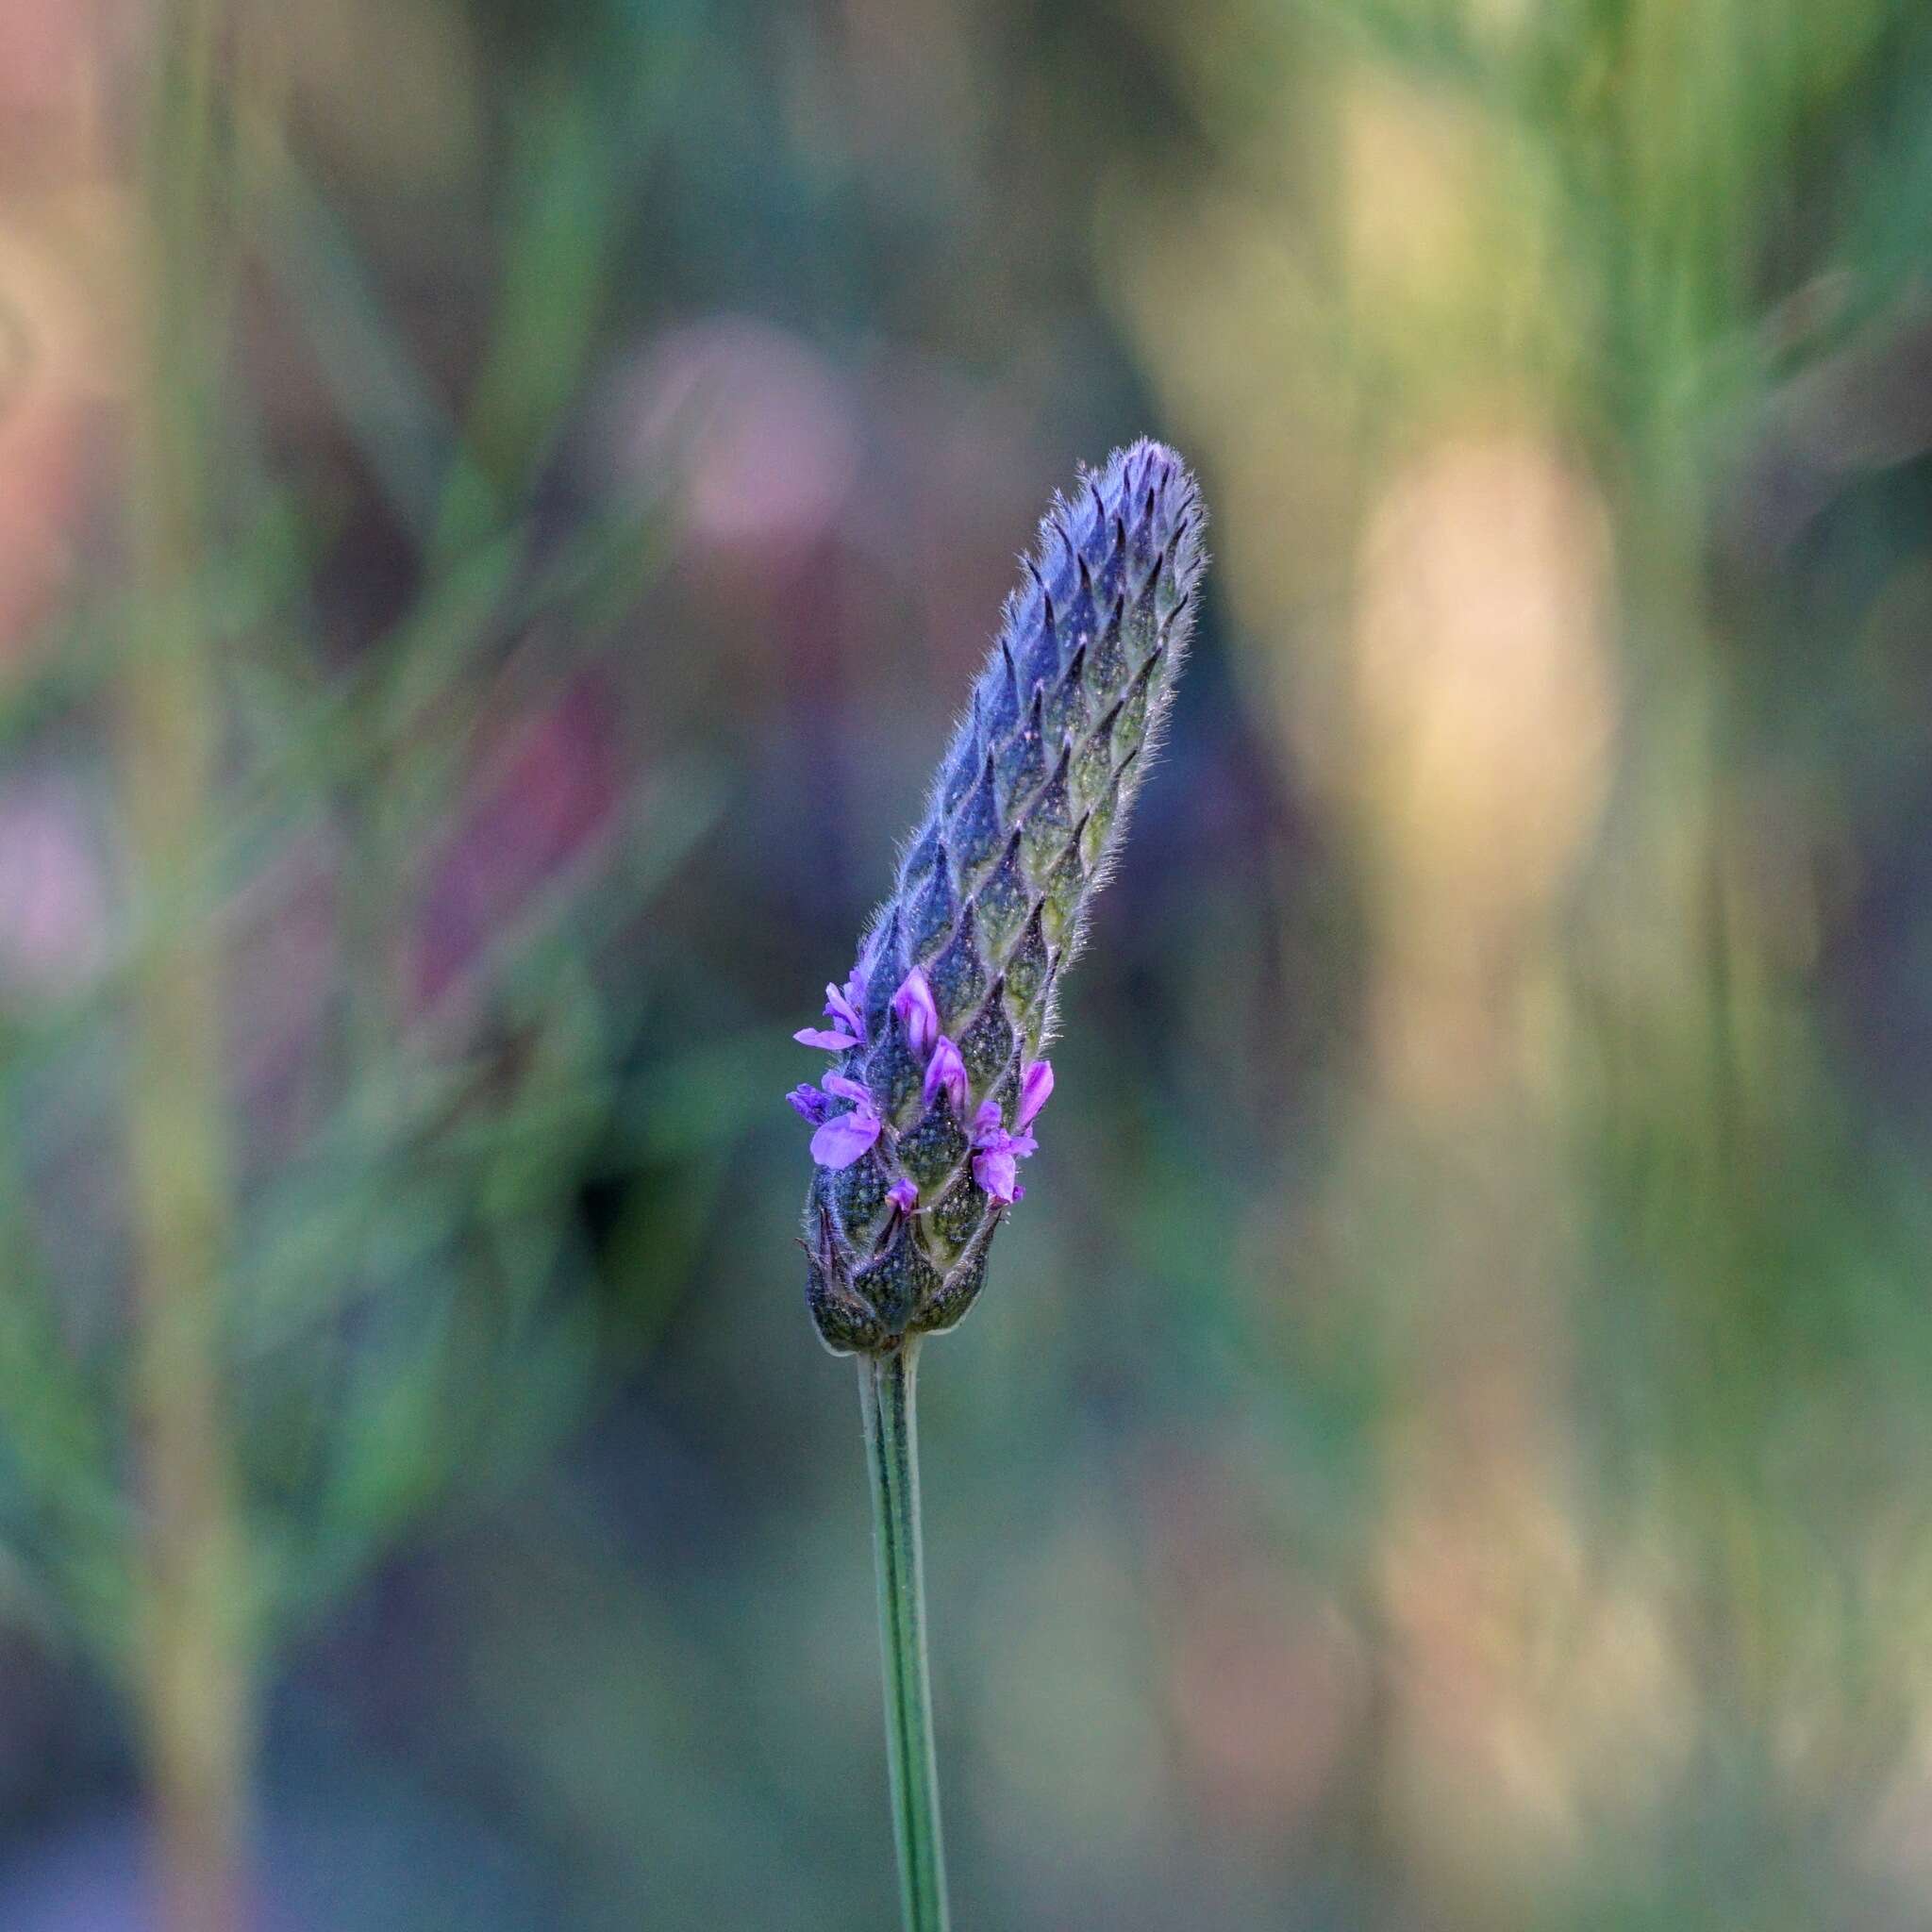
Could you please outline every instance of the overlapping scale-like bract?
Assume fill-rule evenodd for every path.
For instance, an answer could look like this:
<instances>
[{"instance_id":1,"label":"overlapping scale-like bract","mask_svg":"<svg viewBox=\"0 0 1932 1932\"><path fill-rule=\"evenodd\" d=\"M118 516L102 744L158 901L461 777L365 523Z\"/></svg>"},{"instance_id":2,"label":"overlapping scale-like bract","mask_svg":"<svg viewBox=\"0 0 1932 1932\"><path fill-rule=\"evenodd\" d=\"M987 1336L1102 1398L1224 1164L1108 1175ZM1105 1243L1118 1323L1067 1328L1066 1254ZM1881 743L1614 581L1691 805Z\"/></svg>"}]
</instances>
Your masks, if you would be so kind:
<instances>
[{"instance_id":1,"label":"overlapping scale-like bract","mask_svg":"<svg viewBox=\"0 0 1932 1932\"><path fill-rule=\"evenodd\" d=\"M1007 1209L975 1174L974 1145L1014 1144L1003 1130L1025 1131L1021 1088L1053 1029L1059 977L1079 945L1088 903L1106 877L1176 683L1205 563L1203 510L1192 476L1171 449L1142 441L1055 502L936 781L924 818L905 847L894 890L867 935L847 991L864 1037L838 1054L833 1072L864 1088L869 1103L828 1102L835 1117L849 1103L875 1139L859 1158L816 1171L805 1211L809 1306L823 1340L837 1353L880 1352L958 1323L982 1287L989 1245ZM928 1100L929 1017L893 996L923 971L945 1041L955 1042L967 1076L966 1105L942 1087Z\"/></svg>"}]
</instances>

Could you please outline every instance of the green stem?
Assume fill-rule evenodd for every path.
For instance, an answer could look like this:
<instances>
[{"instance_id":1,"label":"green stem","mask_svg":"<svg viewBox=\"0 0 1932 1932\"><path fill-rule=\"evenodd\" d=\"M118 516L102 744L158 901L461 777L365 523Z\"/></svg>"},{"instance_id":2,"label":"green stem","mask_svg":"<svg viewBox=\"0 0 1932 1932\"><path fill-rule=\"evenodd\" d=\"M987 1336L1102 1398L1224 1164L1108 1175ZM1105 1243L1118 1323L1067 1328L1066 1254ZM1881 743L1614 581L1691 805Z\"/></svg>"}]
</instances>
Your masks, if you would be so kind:
<instances>
[{"instance_id":1,"label":"green stem","mask_svg":"<svg viewBox=\"0 0 1932 1932\"><path fill-rule=\"evenodd\" d=\"M909 1339L892 1354L860 1358L860 1387L874 1502L888 1748L906 1932L944 1932L948 1924L925 1636L915 1408L916 1339Z\"/></svg>"}]
</instances>

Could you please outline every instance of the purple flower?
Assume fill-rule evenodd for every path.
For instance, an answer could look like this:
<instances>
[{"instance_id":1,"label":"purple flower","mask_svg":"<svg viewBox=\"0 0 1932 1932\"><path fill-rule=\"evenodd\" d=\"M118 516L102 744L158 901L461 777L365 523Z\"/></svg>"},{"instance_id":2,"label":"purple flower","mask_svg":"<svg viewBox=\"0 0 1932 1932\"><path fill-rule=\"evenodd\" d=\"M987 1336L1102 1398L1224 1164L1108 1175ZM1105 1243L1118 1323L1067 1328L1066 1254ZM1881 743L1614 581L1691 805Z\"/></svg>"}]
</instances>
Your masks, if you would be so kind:
<instances>
[{"instance_id":1,"label":"purple flower","mask_svg":"<svg viewBox=\"0 0 1932 1932\"><path fill-rule=\"evenodd\" d=\"M891 1009L899 1018L909 1050L915 1058L924 1058L931 1052L941 1033L940 1018L929 981L922 969L915 966L908 973L891 1001Z\"/></svg>"},{"instance_id":2,"label":"purple flower","mask_svg":"<svg viewBox=\"0 0 1932 1932\"><path fill-rule=\"evenodd\" d=\"M829 1099L819 1088L807 1084L802 1084L787 1093L786 1100L803 1118L815 1126L823 1124L829 1116Z\"/></svg>"},{"instance_id":3,"label":"purple flower","mask_svg":"<svg viewBox=\"0 0 1932 1932\"><path fill-rule=\"evenodd\" d=\"M974 1119L973 1173L980 1187L995 1200L1009 1205L1024 1197L1024 1190L1016 1181L1017 1161L1036 1152L1037 1141L1030 1133L1007 1133L997 1102L990 1099L981 1103ZM1044 1105L1043 1091L1037 1105Z\"/></svg>"},{"instance_id":4,"label":"purple flower","mask_svg":"<svg viewBox=\"0 0 1932 1932\"><path fill-rule=\"evenodd\" d=\"M865 1043L866 1026L863 1015L865 991L857 968L841 989L829 983L826 987L827 1000L824 1010L854 1035L857 1043Z\"/></svg>"},{"instance_id":5,"label":"purple flower","mask_svg":"<svg viewBox=\"0 0 1932 1932\"><path fill-rule=\"evenodd\" d=\"M863 991L856 970L842 988L828 982L826 989L827 999L824 1011L837 1023L833 1028L804 1028L794 1033L793 1038L802 1044L833 1052L842 1051L865 1043L866 1030L863 1018Z\"/></svg>"},{"instance_id":6,"label":"purple flower","mask_svg":"<svg viewBox=\"0 0 1932 1932\"><path fill-rule=\"evenodd\" d=\"M908 1177L902 1176L887 1190L887 1198L901 1214L909 1214L917 1208L919 1197L917 1186Z\"/></svg>"},{"instance_id":7,"label":"purple flower","mask_svg":"<svg viewBox=\"0 0 1932 1932\"><path fill-rule=\"evenodd\" d=\"M826 1074L823 1086L828 1094L853 1101L853 1111L825 1119L814 1134L809 1147L815 1162L829 1169L838 1170L850 1166L871 1150L882 1131L882 1124L866 1089L858 1082L841 1074Z\"/></svg>"},{"instance_id":8,"label":"purple flower","mask_svg":"<svg viewBox=\"0 0 1932 1932\"><path fill-rule=\"evenodd\" d=\"M924 1080L923 1098L925 1105L931 1106L942 1091L954 1111L963 1117L968 1096L967 1072L958 1048L949 1038L940 1034L933 1048Z\"/></svg>"},{"instance_id":9,"label":"purple flower","mask_svg":"<svg viewBox=\"0 0 1932 1932\"><path fill-rule=\"evenodd\" d=\"M1055 1077L1051 1062L1040 1058L1026 1068L1022 1079L1015 1124L1017 1130L1024 1132L1041 1110L1054 1089Z\"/></svg>"}]
</instances>

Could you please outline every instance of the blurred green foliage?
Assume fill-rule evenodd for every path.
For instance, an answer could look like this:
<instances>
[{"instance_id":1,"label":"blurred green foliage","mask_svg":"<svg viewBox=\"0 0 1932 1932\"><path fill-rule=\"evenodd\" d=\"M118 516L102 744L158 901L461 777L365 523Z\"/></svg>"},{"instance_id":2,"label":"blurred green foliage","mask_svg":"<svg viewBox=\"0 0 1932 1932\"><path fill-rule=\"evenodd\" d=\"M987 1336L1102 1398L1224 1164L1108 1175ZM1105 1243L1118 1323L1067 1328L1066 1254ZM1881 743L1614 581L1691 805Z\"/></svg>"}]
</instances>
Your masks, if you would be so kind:
<instances>
[{"instance_id":1,"label":"blurred green foliage","mask_svg":"<svg viewBox=\"0 0 1932 1932\"><path fill-rule=\"evenodd\" d=\"M128 1827L158 1775L139 1722L153 1532L153 1310L128 1124L140 1108L225 1152L210 1248L216 1431L238 1544L254 1868L265 1925L889 1925L893 1911L860 1448L850 1374L812 1346L792 1237L804 1162L791 1044L883 884L1046 489L1139 431L1171 437L1201 469L1218 553L1199 662L1067 1007L1049 1131L980 1310L925 1359L927 1530L941 1755L961 1921L1024 1927L1912 1927L1932 1848L1926 1164L1931 1138L1932 23L1896 0L1208 0L1191 8L965 0L222 8L194 145L138 138L187 12L0 4L0 1896L9 1926L149 1924ZM201 668L205 838L163 878L137 800L144 674L170 638ZM219 1078L175 1085L142 986L185 957L211 958ZM141 534L188 515L167 477L193 483L193 516L158 577Z\"/></svg>"}]
</instances>

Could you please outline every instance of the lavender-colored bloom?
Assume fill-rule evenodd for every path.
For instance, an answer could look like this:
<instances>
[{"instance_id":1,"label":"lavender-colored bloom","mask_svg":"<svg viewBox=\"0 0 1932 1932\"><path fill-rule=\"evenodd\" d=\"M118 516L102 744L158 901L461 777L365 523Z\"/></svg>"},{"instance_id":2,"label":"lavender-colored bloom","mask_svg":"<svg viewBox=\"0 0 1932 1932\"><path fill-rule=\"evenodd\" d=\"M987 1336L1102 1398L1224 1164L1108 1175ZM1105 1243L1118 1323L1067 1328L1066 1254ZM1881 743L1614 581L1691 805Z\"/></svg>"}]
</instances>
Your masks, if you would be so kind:
<instances>
[{"instance_id":1,"label":"lavender-colored bloom","mask_svg":"<svg viewBox=\"0 0 1932 1932\"><path fill-rule=\"evenodd\" d=\"M823 1124L829 1116L829 1097L819 1089L808 1084L801 1084L785 1095L788 1102L806 1121L814 1125Z\"/></svg>"},{"instance_id":2,"label":"lavender-colored bloom","mask_svg":"<svg viewBox=\"0 0 1932 1932\"><path fill-rule=\"evenodd\" d=\"M900 1021L908 1049L915 1058L923 1058L930 1053L941 1031L940 1017L929 981L924 971L915 965L908 973L891 1000L891 1009Z\"/></svg>"},{"instance_id":3,"label":"lavender-colored bloom","mask_svg":"<svg viewBox=\"0 0 1932 1932\"><path fill-rule=\"evenodd\" d=\"M931 1108L942 1093L954 1114L963 1118L967 1108L969 1088L967 1069L958 1045L941 1034L934 1046L922 1085L922 1098Z\"/></svg>"},{"instance_id":4,"label":"lavender-colored bloom","mask_svg":"<svg viewBox=\"0 0 1932 1932\"><path fill-rule=\"evenodd\" d=\"M924 818L904 848L895 885L864 940L854 974L809 1041L847 1056L824 1086L854 1108L816 1124L814 1178L806 1215L809 1302L822 1337L835 1352L889 1352L908 1336L953 1326L978 1295L991 1236L1021 1190L1016 1166L1037 1148L1031 1129L1054 1087L1043 1051L1053 1029L1059 979L1077 948L1092 894L1107 875L1172 697L1205 564L1202 508L1192 480L1172 451L1142 441L1082 478L1073 500L1056 500L935 782Z\"/></svg>"},{"instance_id":5,"label":"lavender-colored bloom","mask_svg":"<svg viewBox=\"0 0 1932 1932\"><path fill-rule=\"evenodd\" d=\"M865 996L864 984L856 971L841 988L828 982L825 990L827 997L824 1012L833 1018L841 1029L848 1031L855 1037L855 1043L864 1043L867 1030L863 1010Z\"/></svg>"},{"instance_id":6,"label":"lavender-colored bloom","mask_svg":"<svg viewBox=\"0 0 1932 1932\"><path fill-rule=\"evenodd\" d=\"M1016 1184L1016 1160L1029 1157L1038 1149L1032 1134L1006 1132L998 1102L989 1099L981 1104L975 1115L972 1164L975 1181L993 1200L1009 1205L1024 1197L1025 1190Z\"/></svg>"},{"instance_id":7,"label":"lavender-colored bloom","mask_svg":"<svg viewBox=\"0 0 1932 1932\"><path fill-rule=\"evenodd\" d=\"M808 1046L834 1052L841 1052L865 1043L866 1028L863 1014L863 991L856 973L843 988L828 983L825 990L827 996L824 1012L836 1022L831 1028L803 1028L794 1033L793 1040Z\"/></svg>"},{"instance_id":8,"label":"lavender-colored bloom","mask_svg":"<svg viewBox=\"0 0 1932 1932\"><path fill-rule=\"evenodd\" d=\"M844 1075L833 1074L824 1077L824 1086L827 1093L853 1101L852 1111L828 1118L812 1137L811 1150L814 1160L822 1167L835 1171L846 1169L864 1156L879 1139L883 1126L867 1089Z\"/></svg>"},{"instance_id":9,"label":"lavender-colored bloom","mask_svg":"<svg viewBox=\"0 0 1932 1932\"><path fill-rule=\"evenodd\" d=\"M1015 1123L1017 1130L1024 1131L1043 1108L1053 1091L1055 1077L1051 1063L1043 1058L1034 1061L1026 1068L1022 1078Z\"/></svg>"}]
</instances>

